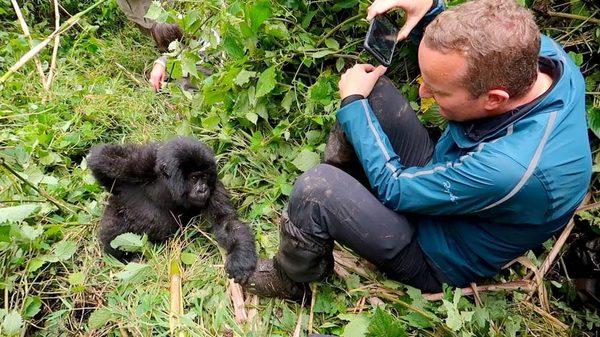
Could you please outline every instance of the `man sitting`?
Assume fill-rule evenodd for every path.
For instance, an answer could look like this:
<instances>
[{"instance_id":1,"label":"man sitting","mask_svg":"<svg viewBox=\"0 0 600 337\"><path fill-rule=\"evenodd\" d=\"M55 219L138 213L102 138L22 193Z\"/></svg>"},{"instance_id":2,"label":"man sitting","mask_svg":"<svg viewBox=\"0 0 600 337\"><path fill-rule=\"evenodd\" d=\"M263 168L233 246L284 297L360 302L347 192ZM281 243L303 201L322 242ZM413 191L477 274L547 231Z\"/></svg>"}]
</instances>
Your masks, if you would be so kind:
<instances>
[{"instance_id":1,"label":"man sitting","mask_svg":"<svg viewBox=\"0 0 600 337\"><path fill-rule=\"evenodd\" d=\"M419 90L421 98L433 98L438 102L440 114L448 120L448 126L435 146L405 99L384 74L386 68L359 63L342 75L338 86L342 100L337 120L353 148L362 171L351 175L335 166L322 164L301 175L297 180L280 228L280 249L273 260L261 260L247 287L260 295L299 299L304 292L306 283L324 278L332 272L334 240L350 248L394 279L429 292L440 292L443 282L458 287L494 275L508 262L545 241L564 227L586 193L591 174L591 159L584 105L584 80L577 66L557 43L540 33L531 13L511 0L475 0L442 12L444 3L430 0L376 0L369 9L369 19L395 8L405 9L408 21L399 35L423 36L419 46L418 58L423 81ZM423 33L419 29L436 16ZM369 186L360 184L364 175Z\"/></svg>"}]
</instances>

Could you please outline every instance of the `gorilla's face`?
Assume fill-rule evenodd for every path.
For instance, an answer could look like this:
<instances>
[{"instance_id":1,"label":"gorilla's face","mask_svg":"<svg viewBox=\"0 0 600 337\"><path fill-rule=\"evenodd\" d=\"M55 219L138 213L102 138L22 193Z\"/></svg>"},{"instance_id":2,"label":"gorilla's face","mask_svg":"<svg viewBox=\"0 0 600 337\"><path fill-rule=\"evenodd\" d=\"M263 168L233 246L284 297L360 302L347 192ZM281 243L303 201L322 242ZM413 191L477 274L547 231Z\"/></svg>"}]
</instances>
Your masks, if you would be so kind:
<instances>
[{"instance_id":1,"label":"gorilla's face","mask_svg":"<svg viewBox=\"0 0 600 337\"><path fill-rule=\"evenodd\" d=\"M200 171L190 173L187 180L188 184L188 200L191 205L197 207L201 207L205 206L211 195L214 186L214 182L212 178L210 173Z\"/></svg>"}]
</instances>

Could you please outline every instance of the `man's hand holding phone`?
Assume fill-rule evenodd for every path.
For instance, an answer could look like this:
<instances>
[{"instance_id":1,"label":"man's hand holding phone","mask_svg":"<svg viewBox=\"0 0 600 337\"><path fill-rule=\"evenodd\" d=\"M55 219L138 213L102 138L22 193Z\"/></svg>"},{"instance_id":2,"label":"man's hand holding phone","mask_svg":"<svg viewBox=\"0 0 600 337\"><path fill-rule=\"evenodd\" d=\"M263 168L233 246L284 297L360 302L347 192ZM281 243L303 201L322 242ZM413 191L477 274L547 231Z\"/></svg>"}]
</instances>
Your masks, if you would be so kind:
<instances>
[{"instance_id":1,"label":"man's hand holding phone","mask_svg":"<svg viewBox=\"0 0 600 337\"><path fill-rule=\"evenodd\" d=\"M381 76L386 72L387 68L381 65L376 67L369 64L356 64L342 75L338 84L341 100L349 96L358 94L364 97L368 97L380 76Z\"/></svg>"},{"instance_id":2,"label":"man's hand holding phone","mask_svg":"<svg viewBox=\"0 0 600 337\"><path fill-rule=\"evenodd\" d=\"M406 14L406 21L404 25L400 30L397 36L397 40L402 40L406 38L412 30L428 12L431 8L434 0L376 0L368 7L367 14L367 20L371 21L375 16L383 14L393 9L399 8L404 10Z\"/></svg>"}]
</instances>

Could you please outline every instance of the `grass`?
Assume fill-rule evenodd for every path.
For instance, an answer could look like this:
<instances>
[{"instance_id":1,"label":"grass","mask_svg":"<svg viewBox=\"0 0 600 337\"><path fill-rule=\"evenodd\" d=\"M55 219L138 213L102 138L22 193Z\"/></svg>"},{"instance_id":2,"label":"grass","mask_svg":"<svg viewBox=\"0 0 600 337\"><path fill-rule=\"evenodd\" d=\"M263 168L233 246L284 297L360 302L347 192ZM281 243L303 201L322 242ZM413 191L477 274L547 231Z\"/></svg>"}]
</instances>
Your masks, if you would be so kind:
<instances>
[{"instance_id":1,"label":"grass","mask_svg":"<svg viewBox=\"0 0 600 337\"><path fill-rule=\"evenodd\" d=\"M233 103L203 91L190 98L173 87L162 94L154 94L143 78L156 55L150 40L114 13L114 3L110 3L65 36L59 52L58 73L50 91L44 92L32 63L13 76L0 90L0 158L30 184L24 183L4 167L0 172L0 335L54 336L69 335L107 336L169 335L169 267L171 261L181 255L183 315L179 317L178 330L189 336L292 336L301 317L301 335L306 335L311 308L275 299L261 299L254 322L237 324L232 310L222 258L212 240L204 235L206 223L189 228L164 246L142 244L143 259L126 265L102 254L95 235L106 195L92 178L84 159L89 147L102 142L144 142L167 139L175 135L192 135L209 143L217 153L221 178L231 191L240 215L251 224L262 257L272 257L278 246L277 222L295 178L307 163L298 158L302 151L321 154L336 102L322 97L335 92L335 64L326 60L316 65L326 74L316 77L311 66L284 68L276 77L282 87L293 86L296 93L290 108L266 104L267 118L253 124L246 116L229 115ZM546 285L552 296L551 315L568 325L567 331L559 328L549 320L532 311L526 303L538 303L518 292L482 295L483 307L447 288L444 302L426 302L419 292L392 281L373 271L364 276L352 273L344 279L331 277L317 287L313 325L316 331L354 336L430 335L483 336L593 336L600 326L599 314L575 301L570 283L556 271ZM541 22L544 29L557 32L558 37L582 62L582 68L590 83L598 70L593 61L599 42L589 37L597 32L588 24L550 17ZM7 43L0 47L0 69L2 73L29 49L4 0L0 8L0 21L5 27L0 36ZM374 284L406 293L384 302L384 311L368 303ZM37 10L30 8L27 16L37 39L49 33L43 22L45 6ZM405 71L415 65L405 61L391 72L408 83L402 90L414 93L414 76ZM231 89L205 85L218 93L246 93L247 86ZM343 27L336 36L316 33L315 42L331 36L343 42L340 36L354 32ZM278 86L266 99L281 102L283 95ZM505 279L515 278L524 271L516 269L499 277ZM73 13L86 7L66 1L65 5ZM331 18L328 8L313 3L324 17ZM598 94L590 94L590 107L598 107ZM61 207L55 205L37 190L46 191ZM549 3L554 10L564 10L568 5ZM49 63L48 50L40 55L44 64ZM588 91L598 92L596 78ZM265 61L254 61L261 69L265 70ZM289 81L295 71L301 79ZM586 217L593 224L595 212ZM297 52L298 59L306 52Z\"/></svg>"}]
</instances>

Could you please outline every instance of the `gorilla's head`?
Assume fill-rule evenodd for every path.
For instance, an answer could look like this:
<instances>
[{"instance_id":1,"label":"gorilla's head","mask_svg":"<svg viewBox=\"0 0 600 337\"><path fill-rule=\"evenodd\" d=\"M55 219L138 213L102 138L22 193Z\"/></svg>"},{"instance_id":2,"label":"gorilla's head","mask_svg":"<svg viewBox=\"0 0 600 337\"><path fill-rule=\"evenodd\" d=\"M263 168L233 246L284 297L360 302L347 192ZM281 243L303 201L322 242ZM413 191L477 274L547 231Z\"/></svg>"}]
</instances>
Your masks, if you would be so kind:
<instances>
[{"instance_id":1,"label":"gorilla's head","mask_svg":"<svg viewBox=\"0 0 600 337\"><path fill-rule=\"evenodd\" d=\"M217 178L217 173L214 155L211 149L205 144L195 139L180 137L165 143L158 149L157 153L156 170L165 181L170 192L176 203L186 208L193 207L204 207L210 198L214 189Z\"/></svg>"}]
</instances>

